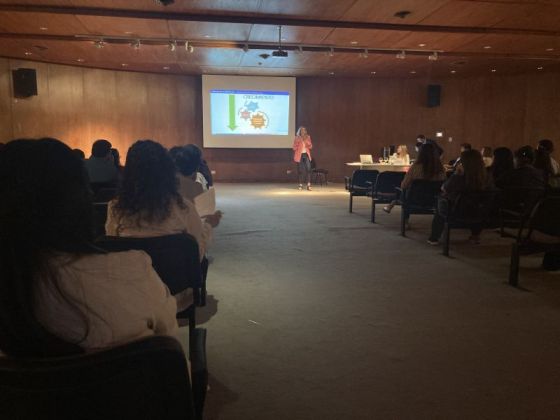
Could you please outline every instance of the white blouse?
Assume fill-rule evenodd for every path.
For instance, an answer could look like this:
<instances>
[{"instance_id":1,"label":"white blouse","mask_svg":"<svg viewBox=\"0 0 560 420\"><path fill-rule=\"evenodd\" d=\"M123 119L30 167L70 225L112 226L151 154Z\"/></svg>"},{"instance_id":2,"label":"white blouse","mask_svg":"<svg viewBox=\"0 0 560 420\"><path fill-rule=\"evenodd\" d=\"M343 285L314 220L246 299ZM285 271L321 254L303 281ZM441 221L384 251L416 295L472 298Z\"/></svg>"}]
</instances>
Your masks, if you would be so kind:
<instances>
[{"instance_id":1,"label":"white blouse","mask_svg":"<svg viewBox=\"0 0 560 420\"><path fill-rule=\"evenodd\" d=\"M176 301L152 267L150 256L142 251L129 251L116 253L87 255L80 257L62 255L55 258L54 264L58 271L58 285L65 296L59 293L56 287L48 280L39 281L35 292L36 310L37 318L50 332L67 341L76 343L86 350L94 350L118 345L156 334L176 336L178 332L176 316Z\"/></svg>"},{"instance_id":2,"label":"white blouse","mask_svg":"<svg viewBox=\"0 0 560 420\"><path fill-rule=\"evenodd\" d=\"M184 200L184 207L179 206L174 200L170 207L170 214L165 220L155 223L149 223L143 220L136 218L125 218L120 216L114 207L116 202L113 199L108 205L107 221L105 226L106 234L111 236L134 237L151 237L162 236L186 232L194 237L197 241L199 247L200 259L202 259L212 238L212 227L207 223L202 221L193 203L188 200Z\"/></svg>"}]
</instances>

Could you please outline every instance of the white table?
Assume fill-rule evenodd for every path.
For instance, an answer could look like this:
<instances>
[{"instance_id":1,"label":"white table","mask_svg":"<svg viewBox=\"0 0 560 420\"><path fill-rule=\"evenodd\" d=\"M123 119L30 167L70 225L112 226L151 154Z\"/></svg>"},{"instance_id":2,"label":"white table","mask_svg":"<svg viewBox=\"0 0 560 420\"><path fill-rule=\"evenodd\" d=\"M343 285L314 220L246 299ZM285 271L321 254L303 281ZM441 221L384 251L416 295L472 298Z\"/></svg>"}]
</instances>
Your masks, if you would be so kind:
<instances>
[{"instance_id":1,"label":"white table","mask_svg":"<svg viewBox=\"0 0 560 420\"><path fill-rule=\"evenodd\" d=\"M363 164L360 162L347 162L346 165L358 169L377 170L381 173L382 172L390 171L401 172L406 172L410 169L410 165L395 165L383 163Z\"/></svg>"}]
</instances>

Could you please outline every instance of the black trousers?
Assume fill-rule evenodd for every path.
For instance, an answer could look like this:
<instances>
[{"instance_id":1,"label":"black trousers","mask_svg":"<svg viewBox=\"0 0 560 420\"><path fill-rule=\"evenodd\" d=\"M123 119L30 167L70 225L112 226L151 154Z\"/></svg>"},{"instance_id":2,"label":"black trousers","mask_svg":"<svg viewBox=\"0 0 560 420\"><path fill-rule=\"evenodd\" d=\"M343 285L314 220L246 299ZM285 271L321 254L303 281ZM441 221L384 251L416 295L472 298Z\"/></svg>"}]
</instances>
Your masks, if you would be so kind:
<instances>
[{"instance_id":1,"label":"black trousers","mask_svg":"<svg viewBox=\"0 0 560 420\"><path fill-rule=\"evenodd\" d=\"M303 184L305 182L309 184L311 181L311 162L307 153L302 153L301 158L299 163L297 163L297 168L299 184Z\"/></svg>"}]
</instances>

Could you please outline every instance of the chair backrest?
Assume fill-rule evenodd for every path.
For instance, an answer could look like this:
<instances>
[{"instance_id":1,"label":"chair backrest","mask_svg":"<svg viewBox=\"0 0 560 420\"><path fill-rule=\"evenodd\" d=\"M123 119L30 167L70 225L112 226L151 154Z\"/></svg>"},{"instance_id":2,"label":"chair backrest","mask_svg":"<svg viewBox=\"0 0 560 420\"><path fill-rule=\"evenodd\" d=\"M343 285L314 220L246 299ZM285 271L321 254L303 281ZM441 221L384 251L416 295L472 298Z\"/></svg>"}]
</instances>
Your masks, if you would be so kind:
<instances>
[{"instance_id":1,"label":"chair backrest","mask_svg":"<svg viewBox=\"0 0 560 420\"><path fill-rule=\"evenodd\" d=\"M440 194L443 181L437 181L420 179L412 180L410 187L406 189L403 199L403 205L410 206L435 209L437 204L437 198Z\"/></svg>"},{"instance_id":2,"label":"chair backrest","mask_svg":"<svg viewBox=\"0 0 560 420\"><path fill-rule=\"evenodd\" d=\"M534 207L531 213L528 225L529 229L529 233L534 230L553 236L560 236L560 196L553 195L542 198Z\"/></svg>"},{"instance_id":3,"label":"chair backrest","mask_svg":"<svg viewBox=\"0 0 560 420\"><path fill-rule=\"evenodd\" d=\"M494 190L485 190L483 191L473 191L463 192L457 195L453 201L450 215L453 220L474 223L482 223L490 221L496 213L497 205L497 196L500 191Z\"/></svg>"},{"instance_id":4,"label":"chair backrest","mask_svg":"<svg viewBox=\"0 0 560 420\"><path fill-rule=\"evenodd\" d=\"M25 360L0 357L0 412L3 419L34 420L74 419L89 420L116 419L177 419L185 420L194 418L192 396L185 355L178 341L171 337L155 336L106 350L72 357Z\"/></svg>"},{"instance_id":5,"label":"chair backrest","mask_svg":"<svg viewBox=\"0 0 560 420\"><path fill-rule=\"evenodd\" d=\"M149 254L154 268L163 281L169 288L172 294L176 294L190 287L198 291L202 284L202 271L199 256L199 249L195 238L187 233L144 238L120 237L114 237L106 236L101 238L95 243L102 249L112 252L132 250L142 250Z\"/></svg>"},{"instance_id":6,"label":"chair backrest","mask_svg":"<svg viewBox=\"0 0 560 420\"><path fill-rule=\"evenodd\" d=\"M405 175L405 172L388 171L386 172L381 172L377 177L374 189L374 194L396 194L397 191L396 188L400 187Z\"/></svg>"},{"instance_id":7,"label":"chair backrest","mask_svg":"<svg viewBox=\"0 0 560 420\"><path fill-rule=\"evenodd\" d=\"M375 184L377 178L380 172L376 170L365 170L361 169L359 170L355 170L352 175L350 187L370 188L370 184Z\"/></svg>"},{"instance_id":8,"label":"chair backrest","mask_svg":"<svg viewBox=\"0 0 560 420\"><path fill-rule=\"evenodd\" d=\"M500 191L499 198L499 206L501 209L505 209L517 211L523 214L529 214L536 204L545 194L545 188L523 187L513 187L509 188L506 188Z\"/></svg>"}]
</instances>

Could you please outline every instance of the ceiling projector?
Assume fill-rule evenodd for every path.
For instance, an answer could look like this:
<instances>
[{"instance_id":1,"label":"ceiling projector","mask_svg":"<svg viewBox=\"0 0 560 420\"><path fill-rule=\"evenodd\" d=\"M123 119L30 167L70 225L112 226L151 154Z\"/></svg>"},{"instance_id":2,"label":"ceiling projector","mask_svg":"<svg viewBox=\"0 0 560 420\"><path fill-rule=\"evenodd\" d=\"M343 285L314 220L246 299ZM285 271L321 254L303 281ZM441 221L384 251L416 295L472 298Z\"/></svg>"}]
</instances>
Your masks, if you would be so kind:
<instances>
[{"instance_id":1,"label":"ceiling projector","mask_svg":"<svg viewBox=\"0 0 560 420\"><path fill-rule=\"evenodd\" d=\"M284 50L280 49L272 52L272 56L277 57L288 57L288 52Z\"/></svg>"}]
</instances>

